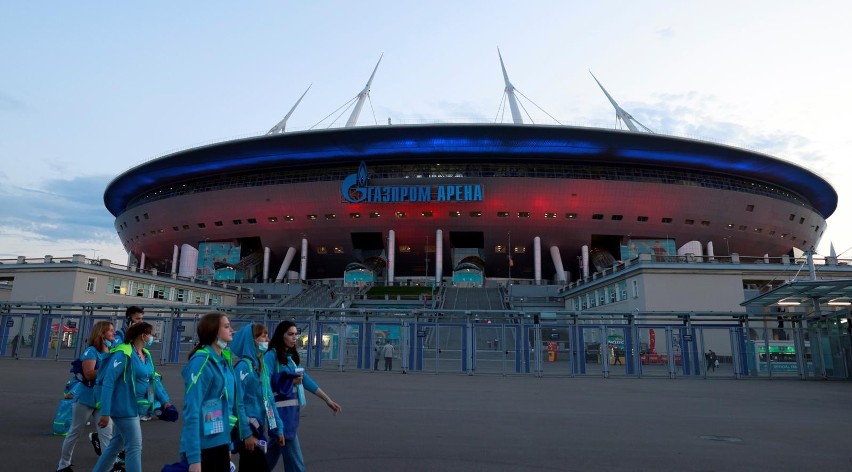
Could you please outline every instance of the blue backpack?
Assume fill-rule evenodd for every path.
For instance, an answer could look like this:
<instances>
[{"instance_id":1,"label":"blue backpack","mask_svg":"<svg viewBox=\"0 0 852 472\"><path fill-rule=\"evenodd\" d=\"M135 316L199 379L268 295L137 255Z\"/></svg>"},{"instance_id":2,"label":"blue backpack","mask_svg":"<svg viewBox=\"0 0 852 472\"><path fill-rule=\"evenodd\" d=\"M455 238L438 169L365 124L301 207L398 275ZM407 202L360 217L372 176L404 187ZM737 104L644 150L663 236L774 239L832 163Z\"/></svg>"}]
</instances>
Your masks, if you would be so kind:
<instances>
[{"instance_id":1,"label":"blue backpack","mask_svg":"<svg viewBox=\"0 0 852 472\"><path fill-rule=\"evenodd\" d=\"M55 435L66 436L69 430L72 422L72 412L75 399L71 398L63 398L58 405L52 428L52 434Z\"/></svg>"}]
</instances>

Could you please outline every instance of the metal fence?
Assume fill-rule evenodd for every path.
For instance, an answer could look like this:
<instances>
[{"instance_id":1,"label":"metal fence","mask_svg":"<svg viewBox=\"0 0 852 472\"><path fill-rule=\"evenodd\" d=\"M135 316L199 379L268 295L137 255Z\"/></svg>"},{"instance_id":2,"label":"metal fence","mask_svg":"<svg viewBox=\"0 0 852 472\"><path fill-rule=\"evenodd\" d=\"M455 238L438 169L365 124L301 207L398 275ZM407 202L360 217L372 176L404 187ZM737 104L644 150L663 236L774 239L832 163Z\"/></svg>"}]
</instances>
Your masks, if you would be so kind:
<instances>
[{"instance_id":1,"label":"metal fence","mask_svg":"<svg viewBox=\"0 0 852 472\"><path fill-rule=\"evenodd\" d=\"M228 315L235 330L255 321L267 325L271 334L279 321L294 320L300 330L298 345L306 366L319 369L348 370L386 369L408 372L548 376L774 378L849 378L848 337L816 323L794 318L779 323L777 316L758 316L740 313L655 312L651 313L604 313L516 311L455 311L403 308L361 309L313 309L278 307L218 307ZM83 352L93 323L104 319L122 327L125 307L84 304L9 304L0 306L0 357L73 360ZM156 342L150 350L159 363L183 363L196 341L196 323L203 314L211 311L211 307L181 306L145 306L145 321L153 324ZM385 352L391 353L390 365L386 365Z\"/></svg>"}]
</instances>

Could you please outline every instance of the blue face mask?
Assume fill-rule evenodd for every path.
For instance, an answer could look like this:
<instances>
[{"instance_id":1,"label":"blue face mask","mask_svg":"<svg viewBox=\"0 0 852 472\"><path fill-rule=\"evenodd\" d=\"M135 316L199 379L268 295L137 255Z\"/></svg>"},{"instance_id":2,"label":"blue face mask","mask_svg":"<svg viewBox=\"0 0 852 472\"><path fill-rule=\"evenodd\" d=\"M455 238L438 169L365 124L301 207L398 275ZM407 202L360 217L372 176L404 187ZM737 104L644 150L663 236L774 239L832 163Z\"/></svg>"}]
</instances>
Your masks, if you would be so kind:
<instances>
[{"instance_id":1,"label":"blue face mask","mask_svg":"<svg viewBox=\"0 0 852 472\"><path fill-rule=\"evenodd\" d=\"M217 338L216 343L221 349L223 349L227 348L228 344L227 342Z\"/></svg>"},{"instance_id":2,"label":"blue face mask","mask_svg":"<svg viewBox=\"0 0 852 472\"><path fill-rule=\"evenodd\" d=\"M266 352L268 349L268 342L260 342L257 344L259 352Z\"/></svg>"},{"instance_id":3,"label":"blue face mask","mask_svg":"<svg viewBox=\"0 0 852 472\"><path fill-rule=\"evenodd\" d=\"M152 346L154 341L153 335L152 337L151 335L145 343L145 346L146 348Z\"/></svg>"},{"instance_id":4,"label":"blue face mask","mask_svg":"<svg viewBox=\"0 0 852 472\"><path fill-rule=\"evenodd\" d=\"M114 343L113 341L107 339L103 339L105 347L110 348L112 348Z\"/></svg>"}]
</instances>

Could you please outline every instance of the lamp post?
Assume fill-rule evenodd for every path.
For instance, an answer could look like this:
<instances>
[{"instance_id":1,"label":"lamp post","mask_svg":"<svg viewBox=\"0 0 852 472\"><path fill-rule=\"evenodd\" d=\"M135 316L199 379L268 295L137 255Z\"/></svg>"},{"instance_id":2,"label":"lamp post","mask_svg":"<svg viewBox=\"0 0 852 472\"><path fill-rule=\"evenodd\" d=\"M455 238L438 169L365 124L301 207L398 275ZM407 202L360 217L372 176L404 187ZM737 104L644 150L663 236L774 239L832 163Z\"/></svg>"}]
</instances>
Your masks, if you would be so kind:
<instances>
[{"instance_id":1,"label":"lamp post","mask_svg":"<svg viewBox=\"0 0 852 472\"><path fill-rule=\"evenodd\" d=\"M724 241L725 239L727 252L728 257L732 256L731 255L729 243L729 238L727 237L723 237Z\"/></svg>"}]
</instances>

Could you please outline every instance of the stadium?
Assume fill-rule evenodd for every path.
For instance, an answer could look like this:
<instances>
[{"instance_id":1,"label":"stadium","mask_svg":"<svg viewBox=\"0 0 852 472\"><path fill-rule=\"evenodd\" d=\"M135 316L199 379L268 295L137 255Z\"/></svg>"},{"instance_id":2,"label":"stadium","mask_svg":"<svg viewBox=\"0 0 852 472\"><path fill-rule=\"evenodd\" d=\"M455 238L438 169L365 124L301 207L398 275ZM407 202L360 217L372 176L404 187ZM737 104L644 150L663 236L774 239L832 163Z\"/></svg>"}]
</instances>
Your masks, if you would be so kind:
<instances>
[{"instance_id":1,"label":"stadium","mask_svg":"<svg viewBox=\"0 0 852 472\"><path fill-rule=\"evenodd\" d=\"M524 123L504 67L507 101L514 123L354 126L373 77L359 95L347 127L283 133L286 118L268 134L193 148L154 159L120 174L108 185L104 197L106 207L115 217L115 228L134 264L201 279L254 281L340 279L350 282L391 282L400 277L417 277L479 286L487 279L525 279L539 283L563 283L646 252L658 257L776 257L816 246L837 203L838 195L826 180L805 168L759 152L709 142L651 133L604 92L629 130Z\"/></svg>"}]
</instances>

